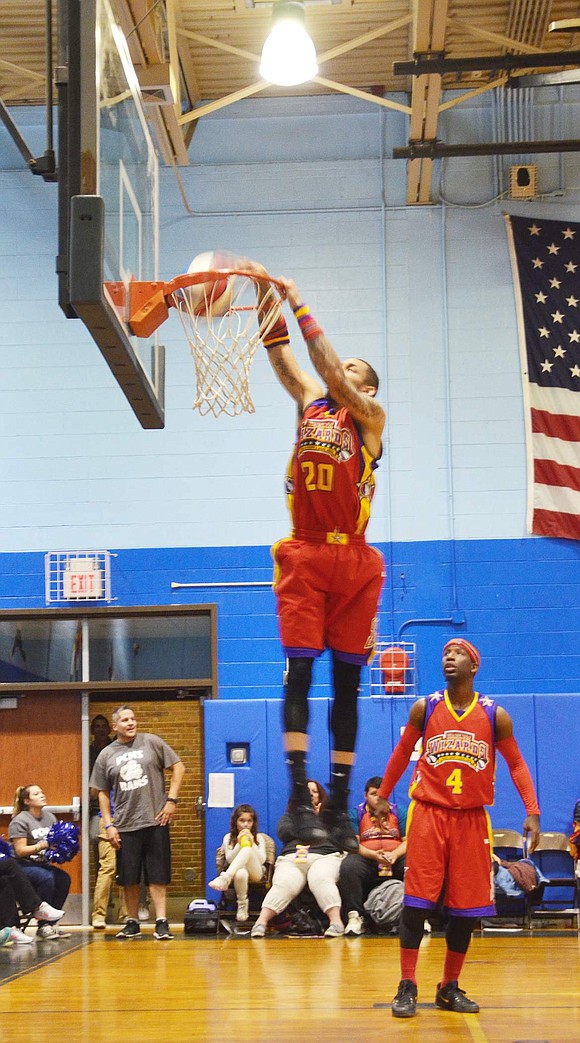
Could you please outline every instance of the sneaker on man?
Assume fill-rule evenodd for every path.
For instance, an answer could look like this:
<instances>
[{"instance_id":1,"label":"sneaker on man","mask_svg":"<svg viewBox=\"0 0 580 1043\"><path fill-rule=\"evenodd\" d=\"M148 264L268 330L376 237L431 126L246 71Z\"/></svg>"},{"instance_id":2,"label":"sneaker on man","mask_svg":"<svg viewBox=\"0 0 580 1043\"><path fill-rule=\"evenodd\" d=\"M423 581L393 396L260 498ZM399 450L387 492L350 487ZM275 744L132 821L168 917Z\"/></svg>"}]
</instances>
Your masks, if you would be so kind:
<instances>
[{"instance_id":1,"label":"sneaker on man","mask_svg":"<svg viewBox=\"0 0 580 1043\"><path fill-rule=\"evenodd\" d=\"M174 936L170 933L169 925L167 919L160 918L156 920L155 928L153 936L155 940L173 940Z\"/></svg>"},{"instance_id":2,"label":"sneaker on man","mask_svg":"<svg viewBox=\"0 0 580 1043\"><path fill-rule=\"evenodd\" d=\"M366 928L364 920L357 911L350 911L348 914L348 921L345 930L345 935L359 936L365 933Z\"/></svg>"},{"instance_id":3,"label":"sneaker on man","mask_svg":"<svg viewBox=\"0 0 580 1043\"><path fill-rule=\"evenodd\" d=\"M44 901L33 911L33 915L36 920L41 922L48 921L55 923L61 919L64 916L65 910L53 908L48 902Z\"/></svg>"},{"instance_id":4,"label":"sneaker on man","mask_svg":"<svg viewBox=\"0 0 580 1043\"><path fill-rule=\"evenodd\" d=\"M136 940L141 938L141 929L138 921L134 919L128 918L124 926L121 931L117 933L116 938L120 940Z\"/></svg>"},{"instance_id":5,"label":"sneaker on man","mask_svg":"<svg viewBox=\"0 0 580 1043\"><path fill-rule=\"evenodd\" d=\"M478 1013L480 1009L479 1005L467 997L465 991L459 988L457 979L449 982L444 986L438 983L435 1000L435 1003L438 1008L449 1011L460 1013Z\"/></svg>"},{"instance_id":6,"label":"sneaker on man","mask_svg":"<svg viewBox=\"0 0 580 1043\"><path fill-rule=\"evenodd\" d=\"M410 1018L416 1015L417 1001L417 985L409 979L403 979L400 983L397 993L392 1003L392 1016L400 1018Z\"/></svg>"},{"instance_id":7,"label":"sneaker on man","mask_svg":"<svg viewBox=\"0 0 580 1043\"><path fill-rule=\"evenodd\" d=\"M148 905L143 904L138 907L138 920L142 922L148 921L150 918L150 911Z\"/></svg>"},{"instance_id":8,"label":"sneaker on man","mask_svg":"<svg viewBox=\"0 0 580 1043\"><path fill-rule=\"evenodd\" d=\"M266 925L259 923L255 923L251 930L250 934L251 938L264 938L266 934Z\"/></svg>"},{"instance_id":9,"label":"sneaker on man","mask_svg":"<svg viewBox=\"0 0 580 1043\"><path fill-rule=\"evenodd\" d=\"M347 852L358 853L359 847L359 841L351 819L346 809L339 810L330 802L322 812L322 817L324 825L338 849Z\"/></svg>"},{"instance_id":10,"label":"sneaker on man","mask_svg":"<svg viewBox=\"0 0 580 1043\"><path fill-rule=\"evenodd\" d=\"M102 917L95 917L92 921L92 926L94 930L106 930L106 920Z\"/></svg>"},{"instance_id":11,"label":"sneaker on man","mask_svg":"<svg viewBox=\"0 0 580 1043\"><path fill-rule=\"evenodd\" d=\"M329 837L327 832L322 823L315 813L312 807L304 804L296 807L292 815L295 832L297 840L305 844L316 844L328 841Z\"/></svg>"},{"instance_id":12,"label":"sneaker on man","mask_svg":"<svg viewBox=\"0 0 580 1043\"><path fill-rule=\"evenodd\" d=\"M33 944L34 938L24 933L23 931L16 927L11 927L9 930L9 941L16 943L14 944L22 945Z\"/></svg>"}]
</instances>

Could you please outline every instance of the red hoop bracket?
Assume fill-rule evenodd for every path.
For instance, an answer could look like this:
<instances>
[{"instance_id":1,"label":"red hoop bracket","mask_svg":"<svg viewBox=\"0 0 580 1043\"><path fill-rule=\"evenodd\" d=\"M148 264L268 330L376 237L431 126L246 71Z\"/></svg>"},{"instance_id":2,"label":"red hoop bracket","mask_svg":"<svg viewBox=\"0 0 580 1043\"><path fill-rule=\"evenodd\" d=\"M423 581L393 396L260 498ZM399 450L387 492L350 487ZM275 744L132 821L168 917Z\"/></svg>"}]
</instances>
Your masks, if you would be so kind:
<instances>
[{"instance_id":1,"label":"red hoop bracket","mask_svg":"<svg viewBox=\"0 0 580 1043\"><path fill-rule=\"evenodd\" d=\"M258 277L254 272L243 269L220 269L203 272L186 273L175 277L169 281L148 281L132 280L127 291L123 283L105 283L107 291L116 308L123 312L128 307L128 324L133 335L142 338L150 337L168 317L170 308L176 307L175 293L188 287L202 283L214 283L226 277L247 277L256 283L266 282L275 286L283 300L286 296L286 292L281 281L271 277Z\"/></svg>"}]
</instances>

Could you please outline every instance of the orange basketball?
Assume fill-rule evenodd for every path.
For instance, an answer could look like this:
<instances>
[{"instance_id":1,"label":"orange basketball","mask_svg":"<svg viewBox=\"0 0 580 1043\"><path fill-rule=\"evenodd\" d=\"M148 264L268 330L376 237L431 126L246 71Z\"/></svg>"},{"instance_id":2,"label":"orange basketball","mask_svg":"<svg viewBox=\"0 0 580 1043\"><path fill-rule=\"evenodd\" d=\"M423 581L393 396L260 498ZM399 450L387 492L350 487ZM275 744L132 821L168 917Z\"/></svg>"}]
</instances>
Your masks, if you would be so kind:
<instances>
[{"instance_id":1,"label":"orange basketball","mask_svg":"<svg viewBox=\"0 0 580 1043\"><path fill-rule=\"evenodd\" d=\"M216 281L201 282L186 288L184 292L194 313L198 315L222 316L226 314L231 304L233 292L233 287L230 279L225 277ZM188 268L188 273L211 271L229 267L226 254L214 250L197 255Z\"/></svg>"}]
</instances>

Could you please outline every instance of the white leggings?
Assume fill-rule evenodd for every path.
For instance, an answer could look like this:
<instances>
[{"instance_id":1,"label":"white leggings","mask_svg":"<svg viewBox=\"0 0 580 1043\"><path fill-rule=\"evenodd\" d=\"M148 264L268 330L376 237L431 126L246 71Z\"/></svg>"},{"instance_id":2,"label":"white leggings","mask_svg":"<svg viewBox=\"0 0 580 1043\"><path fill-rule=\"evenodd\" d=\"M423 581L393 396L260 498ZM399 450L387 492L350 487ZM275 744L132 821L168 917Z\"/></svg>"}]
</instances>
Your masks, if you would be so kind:
<instances>
[{"instance_id":1,"label":"white leggings","mask_svg":"<svg viewBox=\"0 0 580 1043\"><path fill-rule=\"evenodd\" d=\"M256 884L262 881L264 869L257 846L253 845L252 847L242 847L224 872L234 887L238 899L243 899L247 897L249 881Z\"/></svg>"},{"instance_id":2,"label":"white leggings","mask_svg":"<svg viewBox=\"0 0 580 1043\"><path fill-rule=\"evenodd\" d=\"M295 853L279 856L276 862L272 884L262 904L262 908L268 908L278 914L285 910L292 900L308 885L320 908L324 912L331 908L342 905L337 883L343 855L338 853L323 855L309 852L305 861L297 861Z\"/></svg>"}]
</instances>

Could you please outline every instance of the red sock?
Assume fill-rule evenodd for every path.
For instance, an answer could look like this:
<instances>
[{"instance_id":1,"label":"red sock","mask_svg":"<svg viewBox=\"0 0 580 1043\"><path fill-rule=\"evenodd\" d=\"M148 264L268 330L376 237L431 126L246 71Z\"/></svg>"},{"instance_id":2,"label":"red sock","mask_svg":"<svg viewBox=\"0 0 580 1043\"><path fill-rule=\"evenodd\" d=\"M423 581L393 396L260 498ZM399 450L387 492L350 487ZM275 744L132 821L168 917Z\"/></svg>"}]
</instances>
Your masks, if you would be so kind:
<instances>
[{"instance_id":1,"label":"red sock","mask_svg":"<svg viewBox=\"0 0 580 1043\"><path fill-rule=\"evenodd\" d=\"M409 980L416 984L416 970L419 953L419 949L410 949L400 948L400 955L401 978Z\"/></svg>"},{"instance_id":2,"label":"red sock","mask_svg":"<svg viewBox=\"0 0 580 1043\"><path fill-rule=\"evenodd\" d=\"M445 986L450 981L458 981L462 969L466 958L466 954L452 951L448 949L446 955L441 986Z\"/></svg>"}]
</instances>

